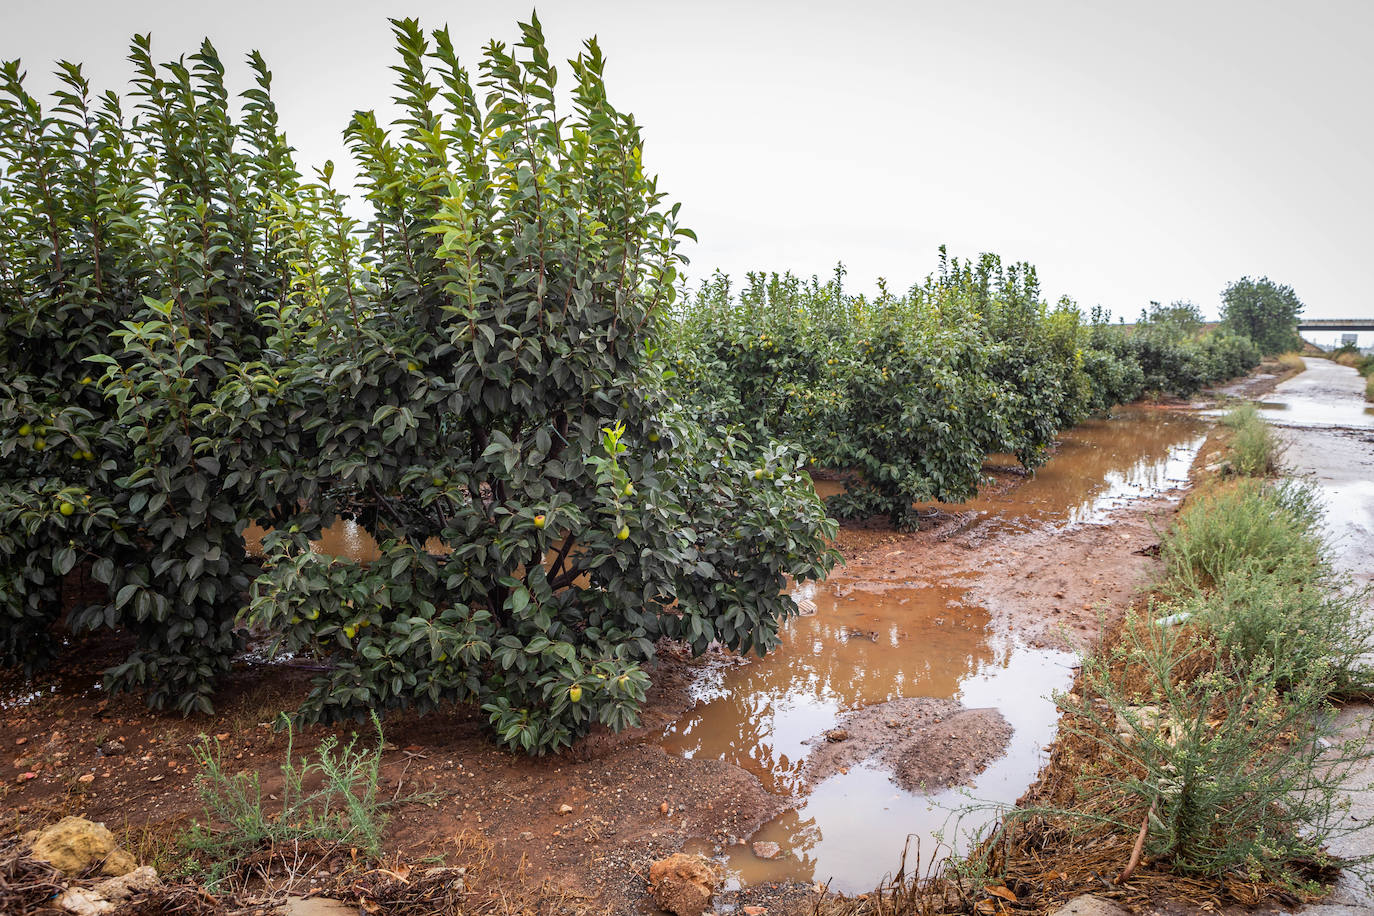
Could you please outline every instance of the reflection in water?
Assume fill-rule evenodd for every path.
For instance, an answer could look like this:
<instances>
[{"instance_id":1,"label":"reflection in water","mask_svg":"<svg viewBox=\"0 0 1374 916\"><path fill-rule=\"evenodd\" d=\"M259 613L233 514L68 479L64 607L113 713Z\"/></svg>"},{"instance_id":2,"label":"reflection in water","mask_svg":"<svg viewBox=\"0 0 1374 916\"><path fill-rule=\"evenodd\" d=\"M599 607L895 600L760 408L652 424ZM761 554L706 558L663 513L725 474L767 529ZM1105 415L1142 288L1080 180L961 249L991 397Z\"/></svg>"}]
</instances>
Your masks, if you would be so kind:
<instances>
[{"instance_id":1,"label":"reflection in water","mask_svg":"<svg viewBox=\"0 0 1374 916\"><path fill-rule=\"evenodd\" d=\"M1374 438L1374 411L1364 399L1365 380L1353 369L1321 359L1307 359L1305 372L1280 384L1271 395L1274 403L1284 405L1282 415L1266 410L1266 420L1287 428L1283 436L1288 447L1284 461L1294 469L1309 475L1320 493L1326 512L1326 523L1336 563L1359 583L1374 583L1374 571L1368 559L1374 555Z\"/></svg>"},{"instance_id":2,"label":"reflection in water","mask_svg":"<svg viewBox=\"0 0 1374 916\"><path fill-rule=\"evenodd\" d=\"M1205 439L1206 423L1190 415L1154 409L1127 407L1116 410L1110 418L1092 418L1061 434L1055 455L1026 482L1004 494L990 494L962 504L942 506L949 511L974 511L995 529L1102 522L1113 511L1134 500L1163 493L1186 484L1192 463Z\"/></svg>"},{"instance_id":3,"label":"reflection in water","mask_svg":"<svg viewBox=\"0 0 1374 916\"><path fill-rule=\"evenodd\" d=\"M1033 526L1104 522L1109 513L1132 501L1185 485L1191 465L1205 438L1206 423L1189 414L1148 408L1121 407L1109 417L1091 418L1058 436L1058 447L1050 461L1022 484L1003 494L989 493L960 504L934 504L920 508L957 512L975 512L984 530L1026 529ZM813 485L824 499L843 491L843 482L817 479ZM991 456L988 468L1020 469L1011 456Z\"/></svg>"},{"instance_id":4,"label":"reflection in water","mask_svg":"<svg viewBox=\"0 0 1374 916\"><path fill-rule=\"evenodd\" d=\"M766 658L738 667L716 667L698 686L698 705L665 732L666 749L688 756L705 755L727 760L756 774L771 791L798 796L798 804L763 827L751 840L777 842L785 855L771 862L756 858L746 845L722 850L735 885L774 881L832 881L832 889L850 892L871 890L885 873L895 870L909 834L928 855L941 835L953 843L967 830L991 822L993 810L968 812L958 824L949 818L973 798L983 802L1014 803L1041 765L1042 746L1052 738L1056 719L1050 692L1068 685L1075 657L1067 653L1025 648L989 633L987 612L961 603L962 589L945 585L837 595L826 585L807 589L818 607L816 616L796 619L785 627L782 646ZM844 710L909 696L951 697L971 707L998 707L1015 730L1007 754L991 764L969 789L950 789L928 796L905 792L878 768L865 764L827 778L807 792L799 774L811 740L833 726Z\"/></svg>"},{"instance_id":5,"label":"reflection in water","mask_svg":"<svg viewBox=\"0 0 1374 916\"><path fill-rule=\"evenodd\" d=\"M794 619L784 627L781 646L763 660L753 659L745 666L712 668L695 686L696 706L665 733L664 747L676 754L724 759L755 774L770 791L786 794L800 791L800 769L809 748L802 743L831 727L841 711L910 696L952 697L962 681L997 655L987 641L988 612L961 604L962 589L946 586L891 590L879 594L858 590L842 598L826 587L809 584L805 589L817 606L816 615Z\"/></svg>"},{"instance_id":6,"label":"reflection in water","mask_svg":"<svg viewBox=\"0 0 1374 916\"><path fill-rule=\"evenodd\" d=\"M770 861L757 859L746 846L726 852L733 881L742 884L789 880L829 882L832 889L852 894L872 890L884 875L895 872L909 840L913 856L918 850L928 863L942 842L963 850L969 834L992 823L997 811L987 805L1011 805L1024 792L1043 763L1043 748L1053 737L1058 717L1050 693L1070 686L1075 657L1067 653L1002 646L994 652L1001 661L981 664L953 696L970 708L997 707L1015 730L1007 750L967 787L947 789L928 796L909 793L894 785L887 773L866 765L826 779L795 807L764 826L752 839L777 841L792 857Z\"/></svg>"},{"instance_id":7,"label":"reflection in water","mask_svg":"<svg viewBox=\"0 0 1374 916\"><path fill-rule=\"evenodd\" d=\"M1310 358L1304 360L1306 367L1304 372L1279 384L1265 401L1258 404L1268 420L1276 425L1310 428L1337 427L1360 429L1374 428L1374 407L1364 399L1364 381L1354 369L1324 359Z\"/></svg>"}]
</instances>

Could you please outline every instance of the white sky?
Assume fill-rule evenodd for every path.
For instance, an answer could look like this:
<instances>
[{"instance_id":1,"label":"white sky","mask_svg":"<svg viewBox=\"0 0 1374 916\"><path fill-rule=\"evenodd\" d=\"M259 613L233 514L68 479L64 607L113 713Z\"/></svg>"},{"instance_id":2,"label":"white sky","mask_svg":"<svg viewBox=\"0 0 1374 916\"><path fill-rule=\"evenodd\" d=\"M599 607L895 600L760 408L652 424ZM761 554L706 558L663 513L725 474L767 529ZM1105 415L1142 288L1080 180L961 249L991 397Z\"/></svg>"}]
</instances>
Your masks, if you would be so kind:
<instances>
[{"instance_id":1,"label":"white sky","mask_svg":"<svg viewBox=\"0 0 1374 916\"><path fill-rule=\"evenodd\" d=\"M576 54L584 37L600 36L612 99L646 129L646 160L702 242L689 248L691 276L759 269L824 274L843 259L852 288L871 290L878 275L901 289L932 270L942 241L960 257L990 251L1037 264L1045 291L1133 318L1148 300L1191 299L1214 315L1222 286L1241 275L1266 275L1295 287L1312 317L1374 316L1364 271L1374 242L1374 197L1369 148L1374 136L1374 2L1240 0L1148 3L1003 0L980 2L628 2L560 0L538 4L551 50L559 60ZM447 23L472 70L486 39L513 40L530 6L497 2L253 0L217 4L147 0L4 0L0 58L22 57L39 89L55 58L79 59L100 88L125 86L127 38L151 30L159 60L192 50L209 35L243 88L243 54L258 47L268 59L284 127L304 166L344 157L340 135L353 109L387 107L393 58L387 16L417 16L430 28Z\"/></svg>"}]
</instances>

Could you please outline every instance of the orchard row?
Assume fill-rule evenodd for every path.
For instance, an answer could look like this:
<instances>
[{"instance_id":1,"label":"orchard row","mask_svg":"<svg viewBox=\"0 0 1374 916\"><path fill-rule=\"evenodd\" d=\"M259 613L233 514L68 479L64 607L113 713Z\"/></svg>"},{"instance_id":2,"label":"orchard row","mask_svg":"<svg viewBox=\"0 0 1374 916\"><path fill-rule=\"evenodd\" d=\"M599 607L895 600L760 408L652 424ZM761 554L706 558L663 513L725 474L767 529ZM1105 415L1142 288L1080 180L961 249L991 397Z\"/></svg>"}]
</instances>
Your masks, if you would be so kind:
<instances>
[{"instance_id":1,"label":"orchard row","mask_svg":"<svg viewBox=\"0 0 1374 916\"><path fill-rule=\"evenodd\" d=\"M514 47L489 44L474 76L459 63L447 32L395 21L398 120L388 128L363 111L345 129L368 217L357 221L329 166L303 176L279 126L265 62L250 55L254 85L233 99L213 46L160 66L143 36L130 49L135 78L126 97L94 91L77 65L59 65L60 90L49 107L28 93L18 61L0 68L0 663L33 671L53 662L70 634L96 634L124 656L104 673L109 689L144 691L151 705L208 713L216 685L251 638L316 660L321 670L299 713L305 719L361 717L376 709L480 703L498 742L533 753L563 748L598 723L617 730L635 722L659 638L765 653L795 606L784 585L829 571L835 525L811 487L808 463L858 471L864 484L833 508L845 514L882 509L905 523L915 501L971 495L985 453L1013 450L1029 467L1043 461L1055 432L1084 414L1151 389L1186 390L1254 363L1254 347L1226 334L1197 339L1157 321L1133 334L1084 324L1069 306L1045 310L1029 269L955 262L907 297L853 298L834 285L755 280L737 302L720 281L682 302L677 213L644 170L638 125L607 100L601 53L594 40L559 74L533 18ZM378 539L381 556L370 564L312 553L309 543L338 518L354 519ZM270 528L261 557L247 553L243 531L253 521Z\"/></svg>"}]
</instances>

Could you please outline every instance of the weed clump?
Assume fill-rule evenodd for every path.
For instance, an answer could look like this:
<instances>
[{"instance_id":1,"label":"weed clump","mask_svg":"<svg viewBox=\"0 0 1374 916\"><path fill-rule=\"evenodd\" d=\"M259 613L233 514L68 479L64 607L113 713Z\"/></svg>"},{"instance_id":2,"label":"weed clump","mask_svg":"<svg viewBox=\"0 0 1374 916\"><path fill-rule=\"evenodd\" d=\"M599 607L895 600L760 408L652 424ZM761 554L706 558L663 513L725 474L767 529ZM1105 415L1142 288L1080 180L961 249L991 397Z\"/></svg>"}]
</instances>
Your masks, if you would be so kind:
<instances>
[{"instance_id":1,"label":"weed clump","mask_svg":"<svg viewBox=\"0 0 1374 916\"><path fill-rule=\"evenodd\" d=\"M280 769L282 782L267 805L259 773L228 773L217 740L205 738L193 752L201 771L197 780L208 823L195 825L184 840L195 867L203 871L207 883L214 885L239 872L262 853L272 858L279 847L291 847L294 855L303 848L327 854L334 849L354 851L368 859L378 858L386 818L378 792L383 735L379 721L373 716L378 741L375 748L360 745L356 734L343 744L333 735L321 741L313 759L294 756L294 731L287 719L287 751Z\"/></svg>"},{"instance_id":2,"label":"weed clump","mask_svg":"<svg viewBox=\"0 0 1374 916\"><path fill-rule=\"evenodd\" d=\"M1250 477L1268 477L1279 473L1281 469L1280 461L1284 447L1271 427L1260 415L1255 405L1251 403L1246 403L1231 410L1223 419L1223 424L1232 430L1230 468L1233 472Z\"/></svg>"},{"instance_id":3,"label":"weed clump","mask_svg":"<svg viewBox=\"0 0 1374 916\"><path fill-rule=\"evenodd\" d=\"M1321 535L1321 512L1315 487L1293 480L1275 482L1243 477L1214 487L1191 500L1161 543L1161 555L1165 564L1165 578L1159 587L1169 597L1210 592L1236 571L1249 570L1294 583L1307 583L1330 575L1330 565Z\"/></svg>"}]
</instances>

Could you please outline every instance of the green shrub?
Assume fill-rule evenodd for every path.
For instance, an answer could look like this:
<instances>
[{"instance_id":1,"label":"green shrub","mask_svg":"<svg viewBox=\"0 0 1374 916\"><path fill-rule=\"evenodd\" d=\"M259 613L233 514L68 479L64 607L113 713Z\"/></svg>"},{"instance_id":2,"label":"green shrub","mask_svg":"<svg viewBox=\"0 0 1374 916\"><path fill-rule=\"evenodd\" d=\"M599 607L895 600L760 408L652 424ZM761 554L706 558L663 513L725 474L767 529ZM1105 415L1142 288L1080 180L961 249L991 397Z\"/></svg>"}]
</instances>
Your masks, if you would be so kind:
<instances>
[{"instance_id":1,"label":"green shrub","mask_svg":"<svg viewBox=\"0 0 1374 916\"><path fill-rule=\"evenodd\" d=\"M232 429L218 420L235 409L229 391L265 354L259 306L288 292L287 244L270 226L274 200L295 194L297 177L269 95L270 75L259 56L250 56L253 84L241 99L230 100L215 49L207 43L182 61L155 67L146 35L134 41L130 56L136 72L127 112L117 95L95 93L78 65L59 65L60 87L49 110L25 90L18 60L0 66L0 454L0 661L30 670L50 662L60 642L59 619L76 632L110 628L136 637L128 657L104 673L110 689L146 689L151 705L208 712L212 687L242 643L234 621L256 568L244 553L240 527L248 519L272 520L309 496L313 483L270 466L300 443L286 412L264 413L253 430ZM79 565L105 593L63 616L59 585Z\"/></svg>"},{"instance_id":2,"label":"green shrub","mask_svg":"<svg viewBox=\"0 0 1374 916\"><path fill-rule=\"evenodd\" d=\"M1252 403L1245 403L1230 410L1222 419L1222 423L1232 430L1227 460L1230 468L1241 475L1253 477L1264 477L1276 474L1281 470L1280 459L1284 449L1272 427L1266 422Z\"/></svg>"},{"instance_id":3,"label":"green shrub","mask_svg":"<svg viewBox=\"0 0 1374 916\"><path fill-rule=\"evenodd\" d=\"M1359 590L1329 571L1316 566L1309 578L1295 580L1243 562L1232 567L1212 591L1181 600L1178 607L1214 635L1219 652L1239 667L1251 659L1270 659L1273 681L1282 688L1329 678L1333 692L1349 695L1367 690L1371 680L1367 660L1374 648L1374 639L1364 618L1369 590Z\"/></svg>"},{"instance_id":4,"label":"green shrub","mask_svg":"<svg viewBox=\"0 0 1374 916\"><path fill-rule=\"evenodd\" d=\"M1327 551L1321 537L1319 500L1314 486L1295 481L1270 482L1253 478L1240 478L1196 496L1189 501L1162 540L1161 553L1166 569L1165 589L1183 595L1210 590L1225 582L1229 575L1238 570L1262 573L1280 582L1305 583L1328 573Z\"/></svg>"},{"instance_id":5,"label":"green shrub","mask_svg":"<svg viewBox=\"0 0 1374 916\"><path fill-rule=\"evenodd\" d=\"M1308 667L1305 677L1293 681L1294 670L1263 654L1242 658L1224 653L1186 626L1163 626L1131 617L1116 648L1086 660L1082 693L1058 698L1069 730L1097 744L1102 754L1082 778L1079 795L1123 833L1132 834L1148 820L1146 854L1181 873L1214 876L1233 874L1250 881L1268 881L1309 889L1311 867L1342 863L1324 850L1329 841L1358 827L1348 817L1344 781L1369 752L1364 740L1340 740L1327 701L1332 683L1322 665ZM1177 610L1169 605L1154 613Z\"/></svg>"},{"instance_id":6,"label":"green shrub","mask_svg":"<svg viewBox=\"0 0 1374 916\"><path fill-rule=\"evenodd\" d=\"M78 68L63 66L64 88L50 113L24 91L17 61L0 70L0 293L6 302L0 368L0 649L4 663L37 668L55 655L61 578L85 563L106 594L64 618L75 629L109 628L137 636L135 651L105 674L112 688L145 687L151 703L204 712L251 624L323 663L304 715L364 717L375 710L479 702L502 743L536 753L563 747L599 722L618 729L634 720L659 637L766 652L795 606L784 583L824 575L836 559L826 540L834 532L793 451L745 434L718 434L668 396L669 365L656 343L677 293L678 214L645 170L638 124L610 103L595 41L561 74L571 109L555 109L555 71L536 19L513 48L489 44L475 81L458 60L449 36L396 20L399 122L391 129L360 111L345 132L371 216L358 224L328 164L303 182L275 119L267 68L252 54L255 85L231 100L213 47L159 68L142 37L134 42L133 118L114 94L93 97ZM382 557L369 565L314 556L308 543L339 516L354 519L378 539ZM265 559L247 557L241 531L254 520L272 529ZM423 549L435 537L453 549L437 556Z\"/></svg>"},{"instance_id":7,"label":"green shrub","mask_svg":"<svg viewBox=\"0 0 1374 916\"><path fill-rule=\"evenodd\" d=\"M266 375L302 405L301 444L293 458L304 474L329 486L308 517L280 527L267 542L269 567L255 585L250 621L279 635L286 648L328 661L302 711L309 718L362 717L374 709L476 702L486 711L498 742L535 754L563 748L599 723L618 730L635 722L659 637L679 637L701 653L714 641L742 651L772 649L781 622L797 611L784 583L823 576L835 560L825 541L834 532L794 450L706 430L666 392L667 363L654 341L676 296L676 245L687 233L642 165L639 128L607 98L601 52L593 40L569 66L570 112L554 109L555 73L536 20L512 49L490 44L479 68L480 101L444 30L425 34L414 21L397 21L400 123L392 133L361 112L347 130L373 213L361 233L332 205L328 187L316 187L305 224L335 228L301 240L291 270L304 282L273 321L273 348L291 360ZM369 565L319 558L308 548L321 520L337 512L356 518L377 537L382 556ZM435 537L453 549L433 556L423 546ZM362 255L335 239L372 240Z\"/></svg>"},{"instance_id":8,"label":"green shrub","mask_svg":"<svg viewBox=\"0 0 1374 916\"><path fill-rule=\"evenodd\" d=\"M294 758L294 733L287 721L288 742L279 785L272 790L276 800L266 801L258 772L227 772L217 740L205 739L192 751L201 770L196 779L207 823L196 823L185 839L188 850L215 882L231 874L253 854L274 845L305 843L327 854L332 849L356 850L369 859L378 858L386 817L377 792L384 739L379 721L373 718L378 740L375 748L359 747L356 734L341 746L333 735L322 740L313 758Z\"/></svg>"}]
</instances>

